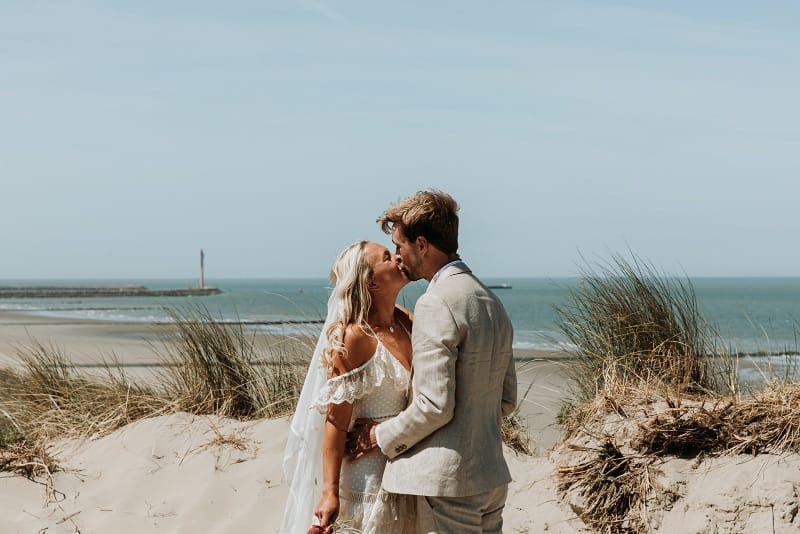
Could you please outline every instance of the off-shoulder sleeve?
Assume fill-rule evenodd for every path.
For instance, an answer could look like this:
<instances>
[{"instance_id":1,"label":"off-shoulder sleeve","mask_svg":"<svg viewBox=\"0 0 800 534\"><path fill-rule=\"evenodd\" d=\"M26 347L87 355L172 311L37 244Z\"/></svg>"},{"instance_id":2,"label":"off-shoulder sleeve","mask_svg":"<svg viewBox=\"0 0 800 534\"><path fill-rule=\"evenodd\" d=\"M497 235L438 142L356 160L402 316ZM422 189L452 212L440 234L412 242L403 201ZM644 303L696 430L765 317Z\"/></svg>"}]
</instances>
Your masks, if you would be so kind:
<instances>
[{"instance_id":1,"label":"off-shoulder sleeve","mask_svg":"<svg viewBox=\"0 0 800 534\"><path fill-rule=\"evenodd\" d=\"M312 406L321 413L326 413L329 404L340 404L344 402L350 403L367 395L380 385L388 378L397 389L404 390L407 386L407 381L403 382L392 379L396 374L393 370L387 369L387 365L395 365L395 362L386 362L387 358L381 358L377 354L362 365L343 374L329 379L321 389Z\"/></svg>"}]
</instances>

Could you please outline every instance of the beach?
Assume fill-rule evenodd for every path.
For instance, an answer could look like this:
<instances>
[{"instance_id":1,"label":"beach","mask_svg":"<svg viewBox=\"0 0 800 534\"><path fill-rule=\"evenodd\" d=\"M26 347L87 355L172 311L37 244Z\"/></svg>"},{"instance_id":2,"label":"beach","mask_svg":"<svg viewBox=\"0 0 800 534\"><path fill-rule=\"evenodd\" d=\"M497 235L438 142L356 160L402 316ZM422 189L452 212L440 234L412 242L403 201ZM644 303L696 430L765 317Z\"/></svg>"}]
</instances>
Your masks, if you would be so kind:
<instances>
[{"instance_id":1,"label":"beach","mask_svg":"<svg viewBox=\"0 0 800 534\"><path fill-rule=\"evenodd\" d=\"M107 435L96 435L80 440L60 440L50 448L61 466L50 481L29 479L5 473L0 478L0 533L50 532L116 533L177 532L277 532L288 489L282 475L281 463L288 430L288 418L241 421L220 417L176 413L137 421ZM724 457L698 466L688 460L671 459L660 466L663 479L681 493L653 532L768 532L766 525L776 524L775 532L794 532L800 520L796 505L800 488L800 461L797 454ZM565 450L553 449L562 435L555 418L569 385L565 376L571 361L567 353L517 349L515 357L519 381L520 413L532 439L533 456L521 455L506 447L505 453L513 478L504 515L505 532L583 533L592 531L579 519L573 502L560 499L554 474ZM15 350L34 341L57 347L87 372L112 355L133 376L145 379L159 361L154 349L170 331L170 326L46 318L6 313L0 314L0 362L13 366Z\"/></svg>"},{"instance_id":2,"label":"beach","mask_svg":"<svg viewBox=\"0 0 800 534\"><path fill-rule=\"evenodd\" d=\"M173 330L168 324L125 323L79 319L52 318L4 312L0 312L0 365L16 365L15 353L20 347L30 346L32 341L58 348L74 363L87 371L102 371L104 361L120 363L130 376L146 380L159 365L161 348ZM530 349L515 349L521 403L520 410L530 431L534 447L543 451L555 443L559 433L554 421L566 386L565 370L570 358L569 353ZM257 343L263 347L275 342L277 335L262 334L257 337ZM297 350L305 350L301 345Z\"/></svg>"}]
</instances>

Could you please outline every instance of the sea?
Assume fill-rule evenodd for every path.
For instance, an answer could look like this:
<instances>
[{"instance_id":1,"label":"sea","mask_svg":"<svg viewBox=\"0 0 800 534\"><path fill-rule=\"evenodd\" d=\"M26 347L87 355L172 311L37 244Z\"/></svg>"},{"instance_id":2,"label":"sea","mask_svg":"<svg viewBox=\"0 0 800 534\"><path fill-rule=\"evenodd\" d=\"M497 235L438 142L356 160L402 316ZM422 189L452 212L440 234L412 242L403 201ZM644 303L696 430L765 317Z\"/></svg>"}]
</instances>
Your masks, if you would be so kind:
<instances>
[{"instance_id":1,"label":"sea","mask_svg":"<svg viewBox=\"0 0 800 534\"><path fill-rule=\"evenodd\" d=\"M288 279L209 279L206 284L223 290L220 295L181 297L64 298L0 299L0 311L54 318L151 323L170 322L171 310L202 307L218 320L242 323L253 329L285 334L318 332L325 315L329 284L327 279ZM700 312L706 320L717 328L730 348L768 366L793 367L800 359L800 277L784 278L693 278L690 282L695 292ZM505 305L514 326L514 348L553 351L571 348L559 330L556 306L570 305L570 292L581 284L580 278L489 278L482 280L489 286L502 286L493 290ZM140 285L153 289L196 287L196 280L176 279L97 279L90 280L0 280L0 286L79 286ZM412 311L417 298L427 289L427 281L418 281L405 286L398 301Z\"/></svg>"}]
</instances>

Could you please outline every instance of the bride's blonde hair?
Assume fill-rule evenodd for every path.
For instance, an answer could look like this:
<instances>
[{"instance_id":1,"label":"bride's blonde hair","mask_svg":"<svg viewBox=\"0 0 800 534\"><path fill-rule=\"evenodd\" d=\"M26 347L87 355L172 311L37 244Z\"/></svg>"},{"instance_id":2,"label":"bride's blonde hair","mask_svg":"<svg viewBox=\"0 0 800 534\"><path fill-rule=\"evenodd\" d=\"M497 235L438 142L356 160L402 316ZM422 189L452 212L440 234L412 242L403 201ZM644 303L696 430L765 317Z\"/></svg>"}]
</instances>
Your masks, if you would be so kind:
<instances>
[{"instance_id":1,"label":"bride's blonde hair","mask_svg":"<svg viewBox=\"0 0 800 534\"><path fill-rule=\"evenodd\" d=\"M346 247L339 255L332 268L330 277L333 289L337 313L326 332L328 346L322 352L323 361L331 368L333 355L337 352L345 354L345 349L343 340L345 328L350 324L354 324L362 328L367 328L367 318L372 302L371 296L368 289L368 285L374 273L364 255L364 247L369 241L358 241Z\"/></svg>"}]
</instances>

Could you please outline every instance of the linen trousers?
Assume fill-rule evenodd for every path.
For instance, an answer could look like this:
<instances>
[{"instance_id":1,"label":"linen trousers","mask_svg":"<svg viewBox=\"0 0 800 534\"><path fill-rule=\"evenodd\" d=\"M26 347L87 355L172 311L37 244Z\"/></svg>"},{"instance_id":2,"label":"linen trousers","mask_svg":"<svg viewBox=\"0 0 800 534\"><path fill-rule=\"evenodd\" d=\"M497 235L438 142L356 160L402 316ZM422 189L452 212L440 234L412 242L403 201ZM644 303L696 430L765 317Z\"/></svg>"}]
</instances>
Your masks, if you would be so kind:
<instances>
[{"instance_id":1,"label":"linen trousers","mask_svg":"<svg viewBox=\"0 0 800 534\"><path fill-rule=\"evenodd\" d=\"M508 485L506 484L485 492L473 496L461 497L444 497L416 496L417 534L502 534L502 515L508 491Z\"/></svg>"}]
</instances>

